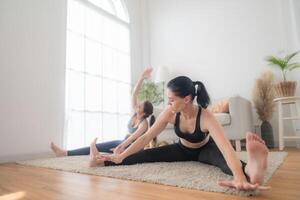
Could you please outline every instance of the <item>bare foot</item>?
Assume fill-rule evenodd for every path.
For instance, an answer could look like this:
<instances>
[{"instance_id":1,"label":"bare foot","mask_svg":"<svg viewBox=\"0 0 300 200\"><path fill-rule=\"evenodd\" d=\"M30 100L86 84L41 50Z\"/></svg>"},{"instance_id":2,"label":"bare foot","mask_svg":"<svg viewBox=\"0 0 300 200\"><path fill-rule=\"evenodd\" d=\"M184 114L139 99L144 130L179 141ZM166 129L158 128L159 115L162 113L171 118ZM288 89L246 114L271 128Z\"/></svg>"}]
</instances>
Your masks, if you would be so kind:
<instances>
[{"instance_id":1,"label":"bare foot","mask_svg":"<svg viewBox=\"0 0 300 200\"><path fill-rule=\"evenodd\" d=\"M89 166L91 167L104 166L104 161L97 159L97 157L100 153L97 148L96 145L97 138L95 138L92 142L90 146L90 157Z\"/></svg>"},{"instance_id":2,"label":"bare foot","mask_svg":"<svg viewBox=\"0 0 300 200\"><path fill-rule=\"evenodd\" d=\"M67 151L63 149L62 149L56 145L52 142L51 142L50 146L52 150L58 158L59 157L67 156Z\"/></svg>"},{"instance_id":3,"label":"bare foot","mask_svg":"<svg viewBox=\"0 0 300 200\"><path fill-rule=\"evenodd\" d=\"M258 136L254 133L248 132L246 134L246 145L248 160L248 162L245 168L245 173L249 176L251 184L255 184L257 183L261 185L267 168L267 162L268 150L266 146L264 141Z\"/></svg>"}]
</instances>

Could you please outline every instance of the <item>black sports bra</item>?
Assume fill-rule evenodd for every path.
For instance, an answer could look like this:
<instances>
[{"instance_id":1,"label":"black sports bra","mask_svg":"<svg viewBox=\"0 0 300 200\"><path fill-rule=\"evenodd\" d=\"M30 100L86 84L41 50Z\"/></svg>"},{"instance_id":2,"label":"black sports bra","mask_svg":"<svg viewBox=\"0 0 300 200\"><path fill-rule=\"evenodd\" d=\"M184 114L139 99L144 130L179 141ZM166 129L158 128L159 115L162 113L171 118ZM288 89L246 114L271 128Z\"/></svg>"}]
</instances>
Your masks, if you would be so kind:
<instances>
[{"instance_id":1,"label":"black sports bra","mask_svg":"<svg viewBox=\"0 0 300 200\"><path fill-rule=\"evenodd\" d=\"M207 136L208 138L208 133L202 132L200 126L200 122L201 108L199 105L199 107L196 120L196 125L194 133L185 133L181 132L179 125L180 119L180 112L176 113L176 118L174 126L174 130L177 136L186 140L192 143L198 143L206 139Z\"/></svg>"}]
</instances>

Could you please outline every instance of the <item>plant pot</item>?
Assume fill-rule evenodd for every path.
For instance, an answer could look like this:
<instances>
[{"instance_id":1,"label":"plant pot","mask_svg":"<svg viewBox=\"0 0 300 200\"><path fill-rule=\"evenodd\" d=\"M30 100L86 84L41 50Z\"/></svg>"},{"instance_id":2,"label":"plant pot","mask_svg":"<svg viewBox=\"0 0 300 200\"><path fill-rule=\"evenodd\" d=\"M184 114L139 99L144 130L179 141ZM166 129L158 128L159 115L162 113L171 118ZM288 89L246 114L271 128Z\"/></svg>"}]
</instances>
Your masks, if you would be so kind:
<instances>
[{"instance_id":1,"label":"plant pot","mask_svg":"<svg viewBox=\"0 0 300 200\"><path fill-rule=\"evenodd\" d=\"M295 94L297 82L295 81L282 81L284 82L279 82L279 83L275 85L275 90L277 97L281 97L294 96Z\"/></svg>"},{"instance_id":2,"label":"plant pot","mask_svg":"<svg viewBox=\"0 0 300 200\"><path fill-rule=\"evenodd\" d=\"M274 148L274 141L273 130L271 124L267 121L263 121L261 125L261 136L263 140L264 140L267 147L270 148Z\"/></svg>"}]
</instances>

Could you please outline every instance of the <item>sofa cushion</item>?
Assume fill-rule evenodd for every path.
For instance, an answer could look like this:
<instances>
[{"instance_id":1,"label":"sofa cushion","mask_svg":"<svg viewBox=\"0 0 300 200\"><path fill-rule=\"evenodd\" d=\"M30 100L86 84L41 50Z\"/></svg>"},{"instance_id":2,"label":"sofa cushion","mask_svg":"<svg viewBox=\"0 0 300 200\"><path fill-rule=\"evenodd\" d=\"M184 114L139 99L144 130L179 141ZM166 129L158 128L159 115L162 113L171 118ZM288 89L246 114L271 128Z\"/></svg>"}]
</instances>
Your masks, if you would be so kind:
<instances>
[{"instance_id":1,"label":"sofa cushion","mask_svg":"<svg viewBox=\"0 0 300 200\"><path fill-rule=\"evenodd\" d=\"M230 125L231 121L231 119L230 114L226 113L214 113L214 115L218 121L221 125Z\"/></svg>"}]
</instances>

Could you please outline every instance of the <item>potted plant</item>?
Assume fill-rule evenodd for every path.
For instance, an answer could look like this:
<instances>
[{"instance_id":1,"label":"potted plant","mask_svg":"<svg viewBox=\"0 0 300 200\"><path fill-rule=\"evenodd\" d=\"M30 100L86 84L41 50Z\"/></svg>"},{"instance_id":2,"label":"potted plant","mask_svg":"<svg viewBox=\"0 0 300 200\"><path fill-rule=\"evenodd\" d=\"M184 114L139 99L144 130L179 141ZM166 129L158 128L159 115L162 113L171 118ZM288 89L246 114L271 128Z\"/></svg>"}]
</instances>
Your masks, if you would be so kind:
<instances>
[{"instance_id":1,"label":"potted plant","mask_svg":"<svg viewBox=\"0 0 300 200\"><path fill-rule=\"evenodd\" d=\"M258 79L256 79L255 85L252 92L254 105L259 118L262 122L261 127L261 136L263 140L264 140L268 148L273 148L274 146L274 141L273 130L271 124L270 125L269 121L271 118L274 111L274 104L273 100L275 96L274 89L274 81L273 74L271 71L267 71L262 73Z\"/></svg>"},{"instance_id":2,"label":"potted plant","mask_svg":"<svg viewBox=\"0 0 300 200\"><path fill-rule=\"evenodd\" d=\"M278 97L293 96L295 95L295 93L297 82L295 81L287 81L286 76L287 72L295 69L300 67L300 63L295 62L291 63L292 58L297 55L300 51L299 51L292 53L282 58L278 57L272 56L267 57L266 60L270 64L278 67L281 69L283 78L283 81L282 81L275 85L275 90Z\"/></svg>"},{"instance_id":3,"label":"potted plant","mask_svg":"<svg viewBox=\"0 0 300 200\"><path fill-rule=\"evenodd\" d=\"M148 80L144 82L142 86L138 97L139 101L143 101L147 100L151 102L152 104L156 106L160 105L163 101L163 94L162 89L160 85L161 84L157 84L150 80Z\"/></svg>"},{"instance_id":4,"label":"potted plant","mask_svg":"<svg viewBox=\"0 0 300 200\"><path fill-rule=\"evenodd\" d=\"M158 106L164 101L163 92L163 85L154 82L150 80L145 80L141 88L138 96L138 100L141 101L145 101L147 100L151 102L154 106ZM148 146L145 147L148 148L152 148L157 147L161 144L158 144L157 139L157 137L156 137L152 139Z\"/></svg>"}]
</instances>

